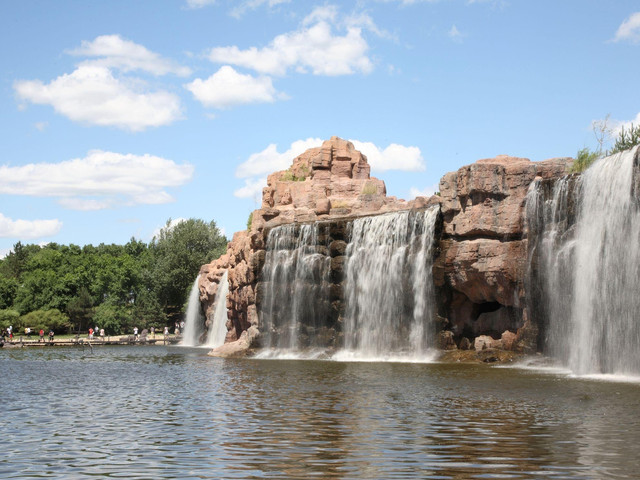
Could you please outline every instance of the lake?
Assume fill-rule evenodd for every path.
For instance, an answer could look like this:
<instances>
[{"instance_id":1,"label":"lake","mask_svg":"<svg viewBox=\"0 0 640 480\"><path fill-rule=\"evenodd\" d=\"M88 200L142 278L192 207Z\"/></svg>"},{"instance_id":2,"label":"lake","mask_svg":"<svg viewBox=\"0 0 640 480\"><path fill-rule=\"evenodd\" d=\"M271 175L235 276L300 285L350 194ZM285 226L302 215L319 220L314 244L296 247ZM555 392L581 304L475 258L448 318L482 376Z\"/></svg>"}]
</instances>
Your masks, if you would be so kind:
<instances>
[{"instance_id":1,"label":"lake","mask_svg":"<svg viewBox=\"0 0 640 480\"><path fill-rule=\"evenodd\" d=\"M636 478L640 475L640 384L573 378L561 373L483 365L447 364L357 363L299 360L220 359L207 357L203 351L161 347L113 346L90 349L53 347L0 350L2 375L0 439L0 478L118 478L149 479L253 478L350 478L373 479L420 478L444 479L531 478L573 479Z\"/></svg>"}]
</instances>

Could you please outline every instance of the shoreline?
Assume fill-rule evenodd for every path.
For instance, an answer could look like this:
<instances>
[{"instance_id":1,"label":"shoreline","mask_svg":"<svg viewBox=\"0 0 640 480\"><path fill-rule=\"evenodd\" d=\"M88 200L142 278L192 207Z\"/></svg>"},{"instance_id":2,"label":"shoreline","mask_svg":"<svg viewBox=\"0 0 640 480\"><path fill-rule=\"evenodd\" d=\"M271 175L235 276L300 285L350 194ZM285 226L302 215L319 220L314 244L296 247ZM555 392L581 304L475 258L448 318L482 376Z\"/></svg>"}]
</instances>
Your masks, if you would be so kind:
<instances>
[{"instance_id":1,"label":"shoreline","mask_svg":"<svg viewBox=\"0 0 640 480\"><path fill-rule=\"evenodd\" d=\"M80 337L49 340L40 341L39 339L31 340L27 340L22 337L11 341L7 340L0 344L0 348L19 348L69 346L88 346L125 345L138 345L142 346L153 345L174 345L180 342L182 337L178 335L155 335L155 337L148 337L144 340L139 338L136 340L133 335L115 335L102 338L96 338L90 339L86 337L82 338Z\"/></svg>"}]
</instances>

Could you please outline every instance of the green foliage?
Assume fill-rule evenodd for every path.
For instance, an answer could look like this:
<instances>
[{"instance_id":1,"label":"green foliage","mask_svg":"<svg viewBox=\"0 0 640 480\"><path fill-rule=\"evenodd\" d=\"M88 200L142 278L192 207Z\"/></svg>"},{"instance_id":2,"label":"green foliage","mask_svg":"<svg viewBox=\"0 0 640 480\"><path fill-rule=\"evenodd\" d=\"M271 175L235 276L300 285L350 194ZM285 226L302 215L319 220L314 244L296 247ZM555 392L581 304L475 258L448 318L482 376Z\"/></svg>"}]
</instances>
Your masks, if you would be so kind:
<instances>
[{"instance_id":1,"label":"green foliage","mask_svg":"<svg viewBox=\"0 0 640 480\"><path fill-rule=\"evenodd\" d=\"M620 131L616 139L615 138L615 143L609 154L614 154L626 150L630 149L639 144L640 144L640 125L636 126L635 127L632 123L628 129L623 126Z\"/></svg>"},{"instance_id":2,"label":"green foliage","mask_svg":"<svg viewBox=\"0 0 640 480\"><path fill-rule=\"evenodd\" d=\"M572 165L569 173L578 173L582 172L588 168L594 161L601 157L600 153L596 151L592 151L587 147L586 147L578 151L577 156Z\"/></svg>"},{"instance_id":3,"label":"green foliage","mask_svg":"<svg viewBox=\"0 0 640 480\"><path fill-rule=\"evenodd\" d=\"M82 287L76 296L69 301L67 305L67 309L73 328L77 332L82 332L87 329L93 316L93 301L89 292L85 287Z\"/></svg>"},{"instance_id":4,"label":"green foliage","mask_svg":"<svg viewBox=\"0 0 640 480\"><path fill-rule=\"evenodd\" d=\"M11 309L2 309L0 312L0 328L5 329L10 326L12 326L16 329L19 328L19 322L20 314L18 311Z\"/></svg>"},{"instance_id":5,"label":"green foliage","mask_svg":"<svg viewBox=\"0 0 640 480\"><path fill-rule=\"evenodd\" d=\"M18 290L19 284L15 278L0 276L0 309L6 309L12 306L14 302Z\"/></svg>"},{"instance_id":6,"label":"green foliage","mask_svg":"<svg viewBox=\"0 0 640 480\"><path fill-rule=\"evenodd\" d=\"M291 169L286 170L280 179L282 181L304 181L309 174L308 168L304 165L299 168L302 174L301 176L296 176Z\"/></svg>"},{"instance_id":7,"label":"green foliage","mask_svg":"<svg viewBox=\"0 0 640 480\"><path fill-rule=\"evenodd\" d=\"M363 187L361 194L365 195L369 195L376 194L378 190L376 185L370 182L367 182Z\"/></svg>"},{"instance_id":8,"label":"green foliage","mask_svg":"<svg viewBox=\"0 0 640 480\"><path fill-rule=\"evenodd\" d=\"M126 307L107 303L104 303L96 307L92 322L104 329L107 335L116 335L132 331L133 324L133 320L130 309Z\"/></svg>"},{"instance_id":9,"label":"green foliage","mask_svg":"<svg viewBox=\"0 0 640 480\"><path fill-rule=\"evenodd\" d=\"M54 331L68 329L70 325L73 330L83 332L92 324L97 324L112 334L130 330L135 323L139 328L162 327L166 324L168 311L179 312L187 296L189 287L198 273L200 266L216 258L226 250L227 239L220 233L214 222L191 219L172 226L170 220L150 245L132 238L126 245L103 244L86 246L49 244L44 246L16 244L11 252L0 261L0 312L4 312L0 319L9 319L15 327L22 321L19 317L35 312L42 320L30 315L26 321L42 324L48 322L55 326ZM52 319L56 310L62 317L57 324Z\"/></svg>"},{"instance_id":10,"label":"green foliage","mask_svg":"<svg viewBox=\"0 0 640 480\"><path fill-rule=\"evenodd\" d=\"M253 212L251 212L247 220L247 231L250 231L252 226L253 214Z\"/></svg>"},{"instance_id":11,"label":"green foliage","mask_svg":"<svg viewBox=\"0 0 640 480\"><path fill-rule=\"evenodd\" d=\"M20 317L18 325L21 330L25 327L30 327L37 332L42 328L48 335L48 330L52 330L56 333L67 333L72 326L68 317L57 309L53 309L51 310L38 310L30 312Z\"/></svg>"},{"instance_id":12,"label":"green foliage","mask_svg":"<svg viewBox=\"0 0 640 480\"><path fill-rule=\"evenodd\" d=\"M187 296L191 285L198 273L200 266L217 258L226 250L227 239L221 234L214 221L207 223L201 220L189 219L172 225L170 219L150 245L150 252L152 259L152 272L154 279L154 287L165 308L182 306Z\"/></svg>"}]
</instances>

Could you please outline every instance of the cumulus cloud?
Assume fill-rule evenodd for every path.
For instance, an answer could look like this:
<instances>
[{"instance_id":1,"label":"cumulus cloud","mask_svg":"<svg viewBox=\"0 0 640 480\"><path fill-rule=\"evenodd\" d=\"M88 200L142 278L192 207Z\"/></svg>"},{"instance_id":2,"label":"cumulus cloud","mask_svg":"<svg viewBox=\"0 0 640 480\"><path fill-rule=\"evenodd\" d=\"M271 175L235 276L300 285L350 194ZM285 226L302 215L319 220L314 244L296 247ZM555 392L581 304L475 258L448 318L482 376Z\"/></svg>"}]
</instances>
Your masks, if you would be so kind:
<instances>
[{"instance_id":1,"label":"cumulus cloud","mask_svg":"<svg viewBox=\"0 0 640 480\"><path fill-rule=\"evenodd\" d=\"M119 205L154 204L171 202L174 198L164 189L183 185L192 179L194 167L188 164L177 164L171 160L147 154L143 155L125 154L96 150L88 153L86 157L55 163L30 164L16 167L0 166L0 194L24 195L59 198L59 202L64 207L79 210L96 210Z\"/></svg>"},{"instance_id":2,"label":"cumulus cloud","mask_svg":"<svg viewBox=\"0 0 640 480\"><path fill-rule=\"evenodd\" d=\"M170 60L165 58L141 45L125 39L118 35L104 35L96 37L93 41L82 41L81 46L66 52L70 55L88 57L100 57L96 59L85 61L84 64L101 66L109 68L116 68L126 72L140 70L159 76L172 73L181 76L187 76L191 74L191 69L181 66Z\"/></svg>"},{"instance_id":3,"label":"cumulus cloud","mask_svg":"<svg viewBox=\"0 0 640 480\"><path fill-rule=\"evenodd\" d=\"M196 9L206 7L204 6L214 5L216 2L216 0L187 0L187 7L192 9Z\"/></svg>"},{"instance_id":4,"label":"cumulus cloud","mask_svg":"<svg viewBox=\"0 0 640 480\"><path fill-rule=\"evenodd\" d=\"M252 47L243 50L236 46L216 47L211 49L208 56L212 62L230 64L251 69L264 74L275 75L285 75L290 68L300 73L332 76L353 74L357 72L370 73L373 69L373 63L367 55L369 47L362 34L363 26L369 29L370 25L362 24L363 20L355 21L353 16L348 22L338 25L338 28L345 31L344 35L336 34L333 27L337 24L337 8L330 6L315 8L303 21L298 30L276 36L268 46L262 48Z\"/></svg>"},{"instance_id":5,"label":"cumulus cloud","mask_svg":"<svg viewBox=\"0 0 640 480\"><path fill-rule=\"evenodd\" d=\"M263 188L267 186L267 177L261 177L256 179L250 178L245 180L244 186L234 191L234 196L241 198L252 198L257 199L261 196Z\"/></svg>"},{"instance_id":6,"label":"cumulus cloud","mask_svg":"<svg viewBox=\"0 0 640 480\"><path fill-rule=\"evenodd\" d=\"M241 17L245 13L249 10L254 10L265 5L271 8L283 4L290 3L292 0L246 0L241 2L229 12L231 15L237 18Z\"/></svg>"},{"instance_id":7,"label":"cumulus cloud","mask_svg":"<svg viewBox=\"0 0 640 480\"><path fill-rule=\"evenodd\" d=\"M65 74L46 84L38 80L18 81L14 83L14 88L19 98L35 104L50 105L59 113L74 121L90 125L111 126L135 132L144 130L149 127L156 127L169 124L181 117L180 99L175 95L165 91L146 92L142 89L139 81L117 79L107 67L95 65L82 65L70 74Z\"/></svg>"},{"instance_id":8,"label":"cumulus cloud","mask_svg":"<svg viewBox=\"0 0 640 480\"><path fill-rule=\"evenodd\" d=\"M237 105L255 103L271 103L277 100L286 98L286 96L276 91L270 78L266 76L255 77L248 74L241 74L226 64L215 73L205 80L199 78L183 86L193 94L196 99L206 106L216 108L227 108Z\"/></svg>"},{"instance_id":9,"label":"cumulus cloud","mask_svg":"<svg viewBox=\"0 0 640 480\"><path fill-rule=\"evenodd\" d=\"M5 238L31 239L56 235L60 230L62 226L62 222L56 219L48 220L24 220L20 219L16 220L7 217L0 213L0 237Z\"/></svg>"},{"instance_id":10,"label":"cumulus cloud","mask_svg":"<svg viewBox=\"0 0 640 480\"><path fill-rule=\"evenodd\" d=\"M265 175L273 172L287 169L292 163L293 159L308 149L321 146L323 141L318 138L308 138L303 140L299 140L292 142L288 149L282 153L278 152L276 144L271 144L260 152L251 154L249 158L237 167L236 172L236 176L240 178L245 178Z\"/></svg>"},{"instance_id":11,"label":"cumulus cloud","mask_svg":"<svg viewBox=\"0 0 640 480\"><path fill-rule=\"evenodd\" d=\"M613 42L626 41L636 44L640 43L640 12L635 12L622 22L623 23L618 27Z\"/></svg>"},{"instance_id":12,"label":"cumulus cloud","mask_svg":"<svg viewBox=\"0 0 640 480\"><path fill-rule=\"evenodd\" d=\"M440 185L436 184L435 185L429 186L422 189L415 187L410 187L409 192L409 199L413 199L420 196L423 197L429 197L435 194L436 190L437 192Z\"/></svg>"},{"instance_id":13,"label":"cumulus cloud","mask_svg":"<svg viewBox=\"0 0 640 480\"><path fill-rule=\"evenodd\" d=\"M354 144L355 148L365 154L372 169L376 171L398 170L405 171L420 171L425 170L425 164L420 149L414 146L405 146L393 143L383 149L370 142L363 142L356 140L349 140Z\"/></svg>"}]
</instances>

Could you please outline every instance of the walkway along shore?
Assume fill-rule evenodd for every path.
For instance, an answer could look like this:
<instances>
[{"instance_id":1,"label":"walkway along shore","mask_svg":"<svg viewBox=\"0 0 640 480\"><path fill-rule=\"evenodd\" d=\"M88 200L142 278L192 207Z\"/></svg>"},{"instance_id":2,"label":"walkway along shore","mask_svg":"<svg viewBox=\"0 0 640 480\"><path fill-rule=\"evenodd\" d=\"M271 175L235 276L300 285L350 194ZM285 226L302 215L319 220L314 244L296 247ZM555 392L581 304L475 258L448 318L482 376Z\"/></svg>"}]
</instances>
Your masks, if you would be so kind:
<instances>
[{"instance_id":1,"label":"walkway along shore","mask_svg":"<svg viewBox=\"0 0 640 480\"><path fill-rule=\"evenodd\" d=\"M137 340L134 335L121 335L119 336L108 336L103 339L99 338L90 339L77 336L73 338L58 339L41 341L38 339L28 340L21 336L10 341L6 340L0 343L0 347L7 348L37 347L58 346L92 346L115 345L174 345L180 342L182 338L180 335L164 335L148 336L144 339L139 336Z\"/></svg>"}]
</instances>

